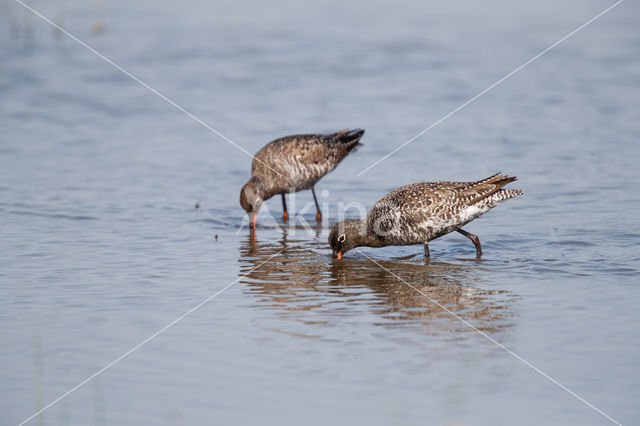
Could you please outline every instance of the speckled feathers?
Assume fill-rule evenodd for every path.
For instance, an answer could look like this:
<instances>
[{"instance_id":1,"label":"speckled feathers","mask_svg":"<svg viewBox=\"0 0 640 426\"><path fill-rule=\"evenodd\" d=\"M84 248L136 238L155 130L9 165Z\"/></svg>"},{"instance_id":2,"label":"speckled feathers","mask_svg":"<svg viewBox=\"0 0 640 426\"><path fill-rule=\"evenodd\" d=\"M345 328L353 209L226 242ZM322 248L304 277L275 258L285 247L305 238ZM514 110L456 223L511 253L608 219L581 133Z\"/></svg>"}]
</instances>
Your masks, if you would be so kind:
<instances>
[{"instance_id":1,"label":"speckled feathers","mask_svg":"<svg viewBox=\"0 0 640 426\"><path fill-rule=\"evenodd\" d=\"M311 188L318 180L331 171L351 152L361 145L359 141L365 130L357 129L355 130L345 130L328 135L312 134L288 136L272 141L260 150L255 156L252 165L252 176L258 176L265 186L265 199L282 192L297 191Z\"/></svg>"},{"instance_id":2,"label":"speckled feathers","mask_svg":"<svg viewBox=\"0 0 640 426\"><path fill-rule=\"evenodd\" d=\"M478 238L460 229L465 225L505 200L523 194L521 190L503 189L504 186L516 180L516 178L498 173L485 179L474 182L424 182L403 186L389 193L374 204L364 219L347 219L335 225L329 236L329 242L335 255L339 257L351 248L362 246L376 247L423 244L428 257L427 242L453 231L459 231L473 240ZM478 240L476 247L479 256L481 252Z\"/></svg>"},{"instance_id":3,"label":"speckled feathers","mask_svg":"<svg viewBox=\"0 0 640 426\"><path fill-rule=\"evenodd\" d=\"M401 187L391 192L377 202L369 211L366 222L367 232L377 234L390 245L416 244L429 241L459 228L496 206L500 202L523 193L519 190L500 189L505 185L516 180L517 178L499 174L476 182L426 182L413 184Z\"/></svg>"},{"instance_id":4,"label":"speckled feathers","mask_svg":"<svg viewBox=\"0 0 640 426\"><path fill-rule=\"evenodd\" d=\"M252 175L249 181L242 187L239 200L242 207L250 216L252 227L255 227L256 216L263 202L277 194L282 194L283 206L283 220L288 219L284 194L307 189L312 189L317 209L316 219L321 220L321 213L313 187L322 177L333 170L346 156L360 145L359 141L365 130L357 129L355 130L344 130L336 133L324 135L318 134L310 134L289 136L274 140L262 148L254 157L252 164Z\"/></svg>"}]
</instances>

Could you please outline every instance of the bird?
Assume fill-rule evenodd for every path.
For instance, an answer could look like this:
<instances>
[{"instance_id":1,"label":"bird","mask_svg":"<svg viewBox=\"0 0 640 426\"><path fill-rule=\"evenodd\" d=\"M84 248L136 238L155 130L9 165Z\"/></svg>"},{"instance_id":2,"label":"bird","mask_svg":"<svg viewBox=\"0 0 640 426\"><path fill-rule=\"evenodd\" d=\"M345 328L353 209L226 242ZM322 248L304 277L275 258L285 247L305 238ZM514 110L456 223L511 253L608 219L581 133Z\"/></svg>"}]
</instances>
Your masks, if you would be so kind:
<instances>
[{"instance_id":1,"label":"bird","mask_svg":"<svg viewBox=\"0 0 640 426\"><path fill-rule=\"evenodd\" d=\"M352 130L346 129L332 134L305 134L288 136L274 140L266 145L254 156L252 164L252 175L249 181L242 187L240 195L240 204L249 216L251 228L255 230L257 214L264 201L278 194L282 195L283 215L283 221L288 220L289 215L287 210L285 194L310 189L313 195L317 210L316 217L317 221L321 221L322 215L315 192L314 185L325 175L333 170L349 153L353 152L362 145L359 141L364 133L363 129Z\"/></svg>"},{"instance_id":2,"label":"bird","mask_svg":"<svg viewBox=\"0 0 640 426\"><path fill-rule=\"evenodd\" d=\"M497 173L485 179L473 182L449 182L445 181L416 183L400 187L389 193L375 203L364 219L346 219L334 225L329 236L329 243L334 255L338 260L351 249L362 246L377 247L423 244L426 258L430 257L428 242L454 231L458 232L471 240L475 245L477 259L483 255L479 237L462 229L468 223L491 209L500 203L517 196L522 195L524 191L516 189L502 189L506 185L518 179L514 177Z\"/></svg>"}]
</instances>

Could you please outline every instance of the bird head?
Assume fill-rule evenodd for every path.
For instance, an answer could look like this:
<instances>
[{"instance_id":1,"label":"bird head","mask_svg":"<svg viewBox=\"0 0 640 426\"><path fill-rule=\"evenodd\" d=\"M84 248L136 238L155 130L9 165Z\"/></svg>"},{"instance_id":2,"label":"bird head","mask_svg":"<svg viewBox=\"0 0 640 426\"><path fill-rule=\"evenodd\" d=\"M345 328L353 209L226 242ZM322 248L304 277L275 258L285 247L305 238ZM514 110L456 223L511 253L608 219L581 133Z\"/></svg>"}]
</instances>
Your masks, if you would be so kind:
<instances>
[{"instance_id":1,"label":"bird head","mask_svg":"<svg viewBox=\"0 0 640 426\"><path fill-rule=\"evenodd\" d=\"M361 236L364 231L364 222L357 219L346 219L334 225L329 236L329 243L333 252L334 258L335 256L339 261L345 253L354 248L361 246Z\"/></svg>"},{"instance_id":2,"label":"bird head","mask_svg":"<svg viewBox=\"0 0 640 426\"><path fill-rule=\"evenodd\" d=\"M262 205L264 192L258 180L253 178L242 187L240 195L240 203L243 209L247 212L252 228L255 228L257 214Z\"/></svg>"}]
</instances>

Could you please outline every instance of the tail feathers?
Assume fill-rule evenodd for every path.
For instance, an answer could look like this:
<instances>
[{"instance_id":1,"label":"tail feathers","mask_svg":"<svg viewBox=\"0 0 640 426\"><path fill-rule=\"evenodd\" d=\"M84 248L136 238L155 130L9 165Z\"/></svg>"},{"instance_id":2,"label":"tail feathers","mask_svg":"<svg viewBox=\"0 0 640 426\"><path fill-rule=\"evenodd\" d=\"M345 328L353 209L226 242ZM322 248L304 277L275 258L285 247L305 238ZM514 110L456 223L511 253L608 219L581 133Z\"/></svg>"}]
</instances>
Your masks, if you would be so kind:
<instances>
[{"instance_id":1,"label":"tail feathers","mask_svg":"<svg viewBox=\"0 0 640 426\"><path fill-rule=\"evenodd\" d=\"M364 129L356 129L352 130L346 129L333 134L332 136L335 142L346 146L347 150L350 151L362 145L359 141L364 133Z\"/></svg>"},{"instance_id":2,"label":"tail feathers","mask_svg":"<svg viewBox=\"0 0 640 426\"><path fill-rule=\"evenodd\" d=\"M491 183L502 178L506 177L507 176L503 176L501 172L498 172L484 179L472 182L459 182L458 185L460 189L464 189L478 187L484 184Z\"/></svg>"},{"instance_id":3,"label":"tail feathers","mask_svg":"<svg viewBox=\"0 0 640 426\"><path fill-rule=\"evenodd\" d=\"M493 181L501 177L507 177L502 175L502 172L499 172L492 175L487 178L474 182L470 185L474 186L479 185L484 183L488 183Z\"/></svg>"},{"instance_id":4,"label":"tail feathers","mask_svg":"<svg viewBox=\"0 0 640 426\"><path fill-rule=\"evenodd\" d=\"M518 177L505 175L499 173L481 181L471 187L479 191L478 196L471 200L468 204L472 205L492 195L501 190L501 188L512 182L516 181ZM517 190L503 190L506 191L519 191ZM512 196L520 195L518 193Z\"/></svg>"},{"instance_id":5,"label":"tail feathers","mask_svg":"<svg viewBox=\"0 0 640 426\"><path fill-rule=\"evenodd\" d=\"M502 201L519 196L524 194L524 190L508 189L501 189L492 195L492 200L498 201Z\"/></svg>"}]
</instances>

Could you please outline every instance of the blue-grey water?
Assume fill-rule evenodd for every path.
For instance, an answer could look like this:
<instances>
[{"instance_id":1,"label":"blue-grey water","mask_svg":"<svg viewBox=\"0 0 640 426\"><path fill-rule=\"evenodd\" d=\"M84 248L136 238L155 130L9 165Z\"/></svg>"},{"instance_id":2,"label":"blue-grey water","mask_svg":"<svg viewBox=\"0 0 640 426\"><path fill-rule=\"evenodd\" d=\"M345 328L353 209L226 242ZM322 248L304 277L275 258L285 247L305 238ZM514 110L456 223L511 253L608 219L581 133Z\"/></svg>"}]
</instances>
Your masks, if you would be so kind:
<instances>
[{"instance_id":1,"label":"blue-grey water","mask_svg":"<svg viewBox=\"0 0 640 426\"><path fill-rule=\"evenodd\" d=\"M28 422L39 425L336 424L409 425L614 424L640 423L640 222L640 115L640 7L630 0L624 2L360 177L356 174L611 5L614 1L364 2L222 2L29 1L41 13L251 153L280 135L365 127L364 146L317 185L325 223L316 226L310 191L297 193L294 209L304 213L282 230L280 199L268 200L258 219L257 240L251 239L237 196L250 171L250 157L12 0L1 1L0 20L0 425L18 424L207 299L202 306ZM483 242L484 257L477 261L472 243L456 233L432 242L429 264L419 246L352 251L341 262L331 258L326 231L347 204L369 207L386 192L407 183L432 180L475 180L500 171L520 177L511 187L526 189L526 195L505 203L466 227Z\"/></svg>"}]
</instances>

